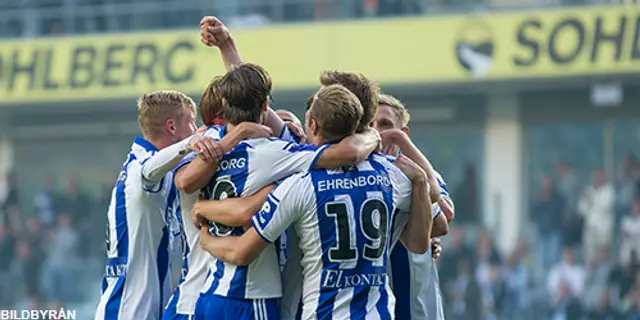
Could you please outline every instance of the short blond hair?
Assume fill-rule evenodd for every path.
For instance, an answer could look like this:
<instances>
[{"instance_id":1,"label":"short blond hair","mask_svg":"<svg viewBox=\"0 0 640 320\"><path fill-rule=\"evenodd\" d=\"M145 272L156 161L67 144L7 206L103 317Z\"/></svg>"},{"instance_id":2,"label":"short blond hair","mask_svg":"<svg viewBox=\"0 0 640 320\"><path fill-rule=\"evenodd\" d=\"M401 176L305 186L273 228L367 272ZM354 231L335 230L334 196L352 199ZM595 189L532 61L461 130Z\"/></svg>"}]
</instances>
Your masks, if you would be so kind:
<instances>
[{"instance_id":1,"label":"short blond hair","mask_svg":"<svg viewBox=\"0 0 640 320\"><path fill-rule=\"evenodd\" d=\"M188 112L195 114L196 110L196 104L190 97L183 93L177 91L167 90L159 90L145 94L137 100L138 110L138 120L140 128L145 138L150 139L157 138L162 135L164 126L167 120L171 118L180 118L188 114Z\"/></svg>"},{"instance_id":2,"label":"short blond hair","mask_svg":"<svg viewBox=\"0 0 640 320\"><path fill-rule=\"evenodd\" d=\"M403 103L398 99L390 95L386 94L380 94L378 101L379 106L388 106L392 109L398 123L400 127L406 127L409 123L410 119L410 115L407 110Z\"/></svg>"},{"instance_id":3,"label":"short blond hair","mask_svg":"<svg viewBox=\"0 0 640 320\"><path fill-rule=\"evenodd\" d=\"M321 85L326 86L337 84L344 86L358 98L363 108L363 115L358 128L358 132L362 132L368 128L375 117L379 103L378 98L381 89L379 85L362 74L353 72L347 72L335 70L329 70L321 73L320 78Z\"/></svg>"},{"instance_id":4,"label":"short blond hair","mask_svg":"<svg viewBox=\"0 0 640 320\"><path fill-rule=\"evenodd\" d=\"M320 88L313 98L309 112L309 120L315 120L319 131L324 138L331 141L343 138L356 132L364 112L362 105L356 95L341 85L335 84Z\"/></svg>"}]
</instances>

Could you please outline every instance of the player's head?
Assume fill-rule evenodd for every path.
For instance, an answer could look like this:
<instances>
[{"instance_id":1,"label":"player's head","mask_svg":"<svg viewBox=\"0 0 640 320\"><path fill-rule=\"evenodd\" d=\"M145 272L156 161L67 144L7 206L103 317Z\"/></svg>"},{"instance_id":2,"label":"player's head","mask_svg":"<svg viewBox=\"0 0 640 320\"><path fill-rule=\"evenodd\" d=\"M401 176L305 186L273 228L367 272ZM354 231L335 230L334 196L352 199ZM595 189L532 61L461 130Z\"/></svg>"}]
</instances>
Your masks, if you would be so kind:
<instances>
[{"instance_id":1,"label":"player's head","mask_svg":"<svg viewBox=\"0 0 640 320\"><path fill-rule=\"evenodd\" d=\"M278 116L285 122L291 122L301 126L302 124L299 118L292 112L288 110L284 109L279 109L275 111Z\"/></svg>"},{"instance_id":2,"label":"player's head","mask_svg":"<svg viewBox=\"0 0 640 320\"><path fill-rule=\"evenodd\" d=\"M358 127L358 132L361 132L367 129L370 125L377 111L378 105L378 97L380 93L380 87L373 81L369 79L362 74L358 73L331 70L322 72L320 79L321 86L326 86L334 84L338 84L343 86L353 93L360 100L363 110L363 116Z\"/></svg>"},{"instance_id":3,"label":"player's head","mask_svg":"<svg viewBox=\"0 0 640 320\"><path fill-rule=\"evenodd\" d=\"M242 122L251 122L262 123L267 110L272 88L272 82L270 76L261 66L250 63L243 63L235 67L224 75L220 80L217 86L224 103L223 118L230 124L236 125Z\"/></svg>"},{"instance_id":4,"label":"player's head","mask_svg":"<svg viewBox=\"0 0 640 320\"><path fill-rule=\"evenodd\" d=\"M328 86L323 86L312 98L309 108L306 113L306 130L309 142L318 145L339 140L356 132L361 119L363 115L363 109L361 103L355 95L344 87L340 85L330 85Z\"/></svg>"},{"instance_id":5,"label":"player's head","mask_svg":"<svg viewBox=\"0 0 640 320\"><path fill-rule=\"evenodd\" d=\"M224 124L223 116L224 104L218 88L222 76L218 76L213 79L203 93L200 100L199 109L201 120L207 126Z\"/></svg>"},{"instance_id":6,"label":"player's head","mask_svg":"<svg viewBox=\"0 0 640 320\"><path fill-rule=\"evenodd\" d=\"M390 95L382 94L379 97L378 109L371 126L378 132L391 129L400 129L407 133L408 133L408 125L410 118L410 116L404 105L396 98Z\"/></svg>"},{"instance_id":7,"label":"player's head","mask_svg":"<svg viewBox=\"0 0 640 320\"><path fill-rule=\"evenodd\" d=\"M155 143L159 144L163 147L186 138L194 133L196 129L195 122L195 114L196 106L193 100L189 97L181 92L166 90L160 90L145 94L138 99L138 119L139 125L145 139Z\"/></svg>"}]
</instances>

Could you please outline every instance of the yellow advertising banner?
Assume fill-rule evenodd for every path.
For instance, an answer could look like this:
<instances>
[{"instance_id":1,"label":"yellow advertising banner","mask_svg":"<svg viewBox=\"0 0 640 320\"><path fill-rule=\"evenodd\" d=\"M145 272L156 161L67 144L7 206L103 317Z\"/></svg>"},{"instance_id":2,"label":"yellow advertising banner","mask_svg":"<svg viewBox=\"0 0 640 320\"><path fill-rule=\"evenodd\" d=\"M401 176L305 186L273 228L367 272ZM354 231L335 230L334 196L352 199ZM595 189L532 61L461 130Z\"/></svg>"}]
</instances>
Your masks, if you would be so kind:
<instances>
[{"instance_id":1,"label":"yellow advertising banner","mask_svg":"<svg viewBox=\"0 0 640 320\"><path fill-rule=\"evenodd\" d=\"M263 65L273 77L276 91L317 86L320 70L338 69L359 71L384 84L455 82L609 74L640 73L640 11L638 7L611 6L549 11L535 11L478 15L429 17L265 27L257 29L232 30L244 59ZM198 95L214 76L222 74L224 70L216 49L206 47L199 42L199 31L195 29L165 32L81 36L60 38L20 39L0 42L0 103L7 104L77 100L99 100L136 97L147 91L158 89L172 89Z\"/></svg>"}]
</instances>

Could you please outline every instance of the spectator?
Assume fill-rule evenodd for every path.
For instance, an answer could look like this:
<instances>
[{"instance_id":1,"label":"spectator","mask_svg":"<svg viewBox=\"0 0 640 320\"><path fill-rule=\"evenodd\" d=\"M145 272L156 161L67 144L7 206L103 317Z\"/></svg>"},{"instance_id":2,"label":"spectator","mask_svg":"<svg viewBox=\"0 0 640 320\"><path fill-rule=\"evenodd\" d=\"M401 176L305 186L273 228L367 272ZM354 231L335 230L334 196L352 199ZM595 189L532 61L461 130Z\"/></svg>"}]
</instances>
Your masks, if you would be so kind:
<instances>
[{"instance_id":1,"label":"spectator","mask_svg":"<svg viewBox=\"0 0 640 320\"><path fill-rule=\"evenodd\" d=\"M568 320L581 319L583 312L582 306L581 306L578 298L573 294L569 284L561 283L558 288L557 296L552 300L551 307L551 320Z\"/></svg>"},{"instance_id":2,"label":"spectator","mask_svg":"<svg viewBox=\"0 0 640 320\"><path fill-rule=\"evenodd\" d=\"M632 203L629 214L623 217L620 223L620 235L621 239L620 252L620 262L623 264L629 264L632 252L640 252L640 198L635 198Z\"/></svg>"},{"instance_id":3,"label":"spectator","mask_svg":"<svg viewBox=\"0 0 640 320\"><path fill-rule=\"evenodd\" d=\"M23 285L27 293L37 295L40 289L39 284L41 259L27 241L20 239L16 244L15 274L19 284Z\"/></svg>"},{"instance_id":4,"label":"spectator","mask_svg":"<svg viewBox=\"0 0 640 320\"><path fill-rule=\"evenodd\" d=\"M36 214L42 225L46 227L50 227L54 224L55 220L54 214L56 207L56 195L52 187L53 183L51 177L46 177L43 182L43 186L41 190L37 193L34 199L34 203Z\"/></svg>"},{"instance_id":5,"label":"spectator","mask_svg":"<svg viewBox=\"0 0 640 320\"><path fill-rule=\"evenodd\" d=\"M609 286L614 295L613 295L616 301L621 301L628 293L633 287L635 280L636 275L640 270L640 262L639 264L636 251L632 251L630 254L630 258L628 264L621 264L613 270L610 276Z\"/></svg>"},{"instance_id":6,"label":"spectator","mask_svg":"<svg viewBox=\"0 0 640 320\"><path fill-rule=\"evenodd\" d=\"M573 251L569 248L564 248L562 261L552 268L549 274L547 284L548 291L553 302L562 304L566 303L571 299L578 297L583 293L585 278L585 273L583 267L575 263L575 259Z\"/></svg>"},{"instance_id":7,"label":"spectator","mask_svg":"<svg viewBox=\"0 0 640 320\"><path fill-rule=\"evenodd\" d=\"M72 267L76 265L78 261L77 250L79 243L79 237L76 231L72 227L70 217L67 213L59 214L57 227L54 231L48 249L48 255L46 263L46 274L45 279L49 280L47 288L47 299L58 298L64 302L68 302L72 298L74 281L74 270Z\"/></svg>"},{"instance_id":8,"label":"spectator","mask_svg":"<svg viewBox=\"0 0 640 320\"><path fill-rule=\"evenodd\" d=\"M599 298L595 309L590 312L586 315L586 320L622 320L622 315L618 311L611 306L609 298L606 294L601 294Z\"/></svg>"},{"instance_id":9,"label":"spectator","mask_svg":"<svg viewBox=\"0 0 640 320\"><path fill-rule=\"evenodd\" d=\"M454 201L456 204L456 221L470 223L478 223L477 196L477 178L475 165L469 164L466 169L464 177L462 182L453 193Z\"/></svg>"},{"instance_id":10,"label":"spectator","mask_svg":"<svg viewBox=\"0 0 640 320\"><path fill-rule=\"evenodd\" d=\"M516 249L508 258L502 270L502 282L505 290L500 313L504 319L515 319L519 317L527 306L528 301L527 292L530 280L530 273L524 261L526 255L528 250L525 244L521 240Z\"/></svg>"},{"instance_id":11,"label":"spectator","mask_svg":"<svg viewBox=\"0 0 640 320\"><path fill-rule=\"evenodd\" d=\"M584 254L587 261L594 259L598 248L610 245L613 234L614 211L615 191L612 185L606 182L605 173L601 170L597 170L593 173L592 180L592 185L585 188L581 195L578 207L579 213L584 217L583 238Z\"/></svg>"},{"instance_id":12,"label":"spectator","mask_svg":"<svg viewBox=\"0 0 640 320\"><path fill-rule=\"evenodd\" d=\"M583 220L577 213L577 204L581 186L571 167L566 162L560 161L556 164L556 169L558 176L558 189L563 199L565 206L562 217L563 237L563 246L574 246L581 243L582 229Z\"/></svg>"},{"instance_id":13,"label":"spectator","mask_svg":"<svg viewBox=\"0 0 640 320\"><path fill-rule=\"evenodd\" d=\"M551 177L547 175L542 177L541 189L538 198L532 207L532 219L536 226L536 254L540 261L542 270L549 270L553 264L557 261L560 255L561 241L561 233L560 224L558 220L562 215L565 204L563 199L557 190Z\"/></svg>"},{"instance_id":14,"label":"spectator","mask_svg":"<svg viewBox=\"0 0 640 320\"><path fill-rule=\"evenodd\" d=\"M0 226L0 258L0 282L0 310L8 308L12 302L12 290L10 269L12 260L14 256L15 240L5 227Z\"/></svg>"},{"instance_id":15,"label":"spectator","mask_svg":"<svg viewBox=\"0 0 640 320\"><path fill-rule=\"evenodd\" d=\"M45 237L40 222L37 218L29 218L26 223L26 231L23 236L23 240L27 242L29 246L31 255L30 260L30 267L31 269L30 274L34 275L27 280L28 284L27 288L29 291L39 295L40 293L42 267L44 260L45 253L43 249Z\"/></svg>"},{"instance_id":16,"label":"spectator","mask_svg":"<svg viewBox=\"0 0 640 320\"><path fill-rule=\"evenodd\" d=\"M601 247L598 252L596 258L588 263L585 285L584 302L585 307L591 309L595 307L600 301L601 296L608 293L609 279L611 273L613 269L613 265L609 253L608 247Z\"/></svg>"},{"instance_id":17,"label":"spectator","mask_svg":"<svg viewBox=\"0 0 640 320\"><path fill-rule=\"evenodd\" d=\"M638 168L638 160L633 153L629 153L624 158L618 178L618 206L624 213L628 212L628 208L637 194L637 185L640 180L640 168Z\"/></svg>"}]
</instances>

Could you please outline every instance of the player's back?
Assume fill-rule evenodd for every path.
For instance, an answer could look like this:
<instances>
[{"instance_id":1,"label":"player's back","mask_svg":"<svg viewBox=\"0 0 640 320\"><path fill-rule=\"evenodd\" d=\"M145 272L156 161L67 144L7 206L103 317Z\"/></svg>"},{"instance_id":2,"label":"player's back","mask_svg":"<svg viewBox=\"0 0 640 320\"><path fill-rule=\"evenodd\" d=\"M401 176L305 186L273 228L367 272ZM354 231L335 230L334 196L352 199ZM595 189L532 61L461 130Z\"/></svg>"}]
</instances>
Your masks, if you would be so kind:
<instances>
[{"instance_id":1,"label":"player's back","mask_svg":"<svg viewBox=\"0 0 640 320\"><path fill-rule=\"evenodd\" d=\"M373 317L380 319L392 319L394 300L389 287L387 276L388 256L392 221L398 207L405 214L409 210L411 187L409 180L383 156L375 155L355 166L336 170L312 170L302 177L296 188L309 191L309 203L300 209L307 211L293 226L299 241L299 246L303 254L301 261L303 269L303 300L302 319L366 319Z\"/></svg>"},{"instance_id":2,"label":"player's back","mask_svg":"<svg viewBox=\"0 0 640 320\"><path fill-rule=\"evenodd\" d=\"M171 293L171 276L169 270L169 243L171 234L168 223L171 219L178 204L176 200L177 191L172 181L172 176L166 177L156 186L149 188L142 179L142 164L158 150L142 138L136 138L126 161L121 170L114 188L108 212L107 239L107 263L102 288L102 296L96 311L95 319L159 319L163 308Z\"/></svg>"},{"instance_id":3,"label":"player's back","mask_svg":"<svg viewBox=\"0 0 640 320\"><path fill-rule=\"evenodd\" d=\"M252 195L264 187L297 172L309 169L323 148L299 145L294 142L273 138L262 139L246 140L237 145L232 151L224 155L218 164L218 169L210 183L204 190L205 196L210 199L221 200L228 198ZM213 294L238 299L263 299L278 298L282 295L278 258L278 251L272 243L249 266L238 266L224 262L212 256L209 273L202 293ZM212 223L211 233L220 236L238 236L243 234L245 229L241 227L229 227L216 223Z\"/></svg>"}]
</instances>

